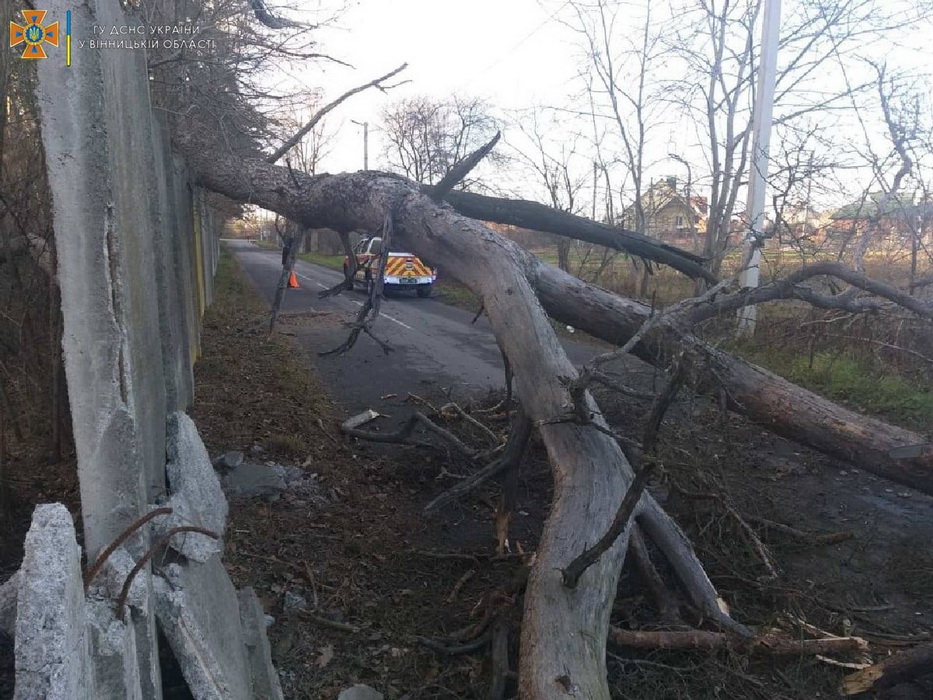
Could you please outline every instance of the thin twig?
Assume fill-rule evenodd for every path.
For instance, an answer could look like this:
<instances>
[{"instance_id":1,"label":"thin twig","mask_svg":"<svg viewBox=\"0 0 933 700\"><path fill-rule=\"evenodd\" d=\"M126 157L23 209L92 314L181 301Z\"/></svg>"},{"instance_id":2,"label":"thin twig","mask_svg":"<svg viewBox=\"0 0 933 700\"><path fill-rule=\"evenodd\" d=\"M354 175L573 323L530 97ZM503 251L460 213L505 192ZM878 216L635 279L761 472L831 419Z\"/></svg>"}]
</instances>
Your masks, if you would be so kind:
<instances>
[{"instance_id":1,"label":"thin twig","mask_svg":"<svg viewBox=\"0 0 933 700\"><path fill-rule=\"evenodd\" d=\"M318 615L307 610L299 610L300 616L318 625L339 631L354 634L358 634L360 629L349 624L338 622Z\"/></svg>"}]
</instances>

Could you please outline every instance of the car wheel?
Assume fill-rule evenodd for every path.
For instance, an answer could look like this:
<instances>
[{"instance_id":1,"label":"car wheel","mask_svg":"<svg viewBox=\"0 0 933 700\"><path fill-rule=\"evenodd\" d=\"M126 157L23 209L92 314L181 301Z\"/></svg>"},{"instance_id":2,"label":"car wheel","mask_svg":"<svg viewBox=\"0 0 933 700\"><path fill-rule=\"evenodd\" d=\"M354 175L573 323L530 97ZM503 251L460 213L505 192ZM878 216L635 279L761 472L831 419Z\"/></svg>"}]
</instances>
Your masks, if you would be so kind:
<instances>
[{"instance_id":1,"label":"car wheel","mask_svg":"<svg viewBox=\"0 0 933 700\"><path fill-rule=\"evenodd\" d=\"M430 296L432 291L432 284L427 284L418 286L417 292L418 297L422 298L426 298Z\"/></svg>"}]
</instances>

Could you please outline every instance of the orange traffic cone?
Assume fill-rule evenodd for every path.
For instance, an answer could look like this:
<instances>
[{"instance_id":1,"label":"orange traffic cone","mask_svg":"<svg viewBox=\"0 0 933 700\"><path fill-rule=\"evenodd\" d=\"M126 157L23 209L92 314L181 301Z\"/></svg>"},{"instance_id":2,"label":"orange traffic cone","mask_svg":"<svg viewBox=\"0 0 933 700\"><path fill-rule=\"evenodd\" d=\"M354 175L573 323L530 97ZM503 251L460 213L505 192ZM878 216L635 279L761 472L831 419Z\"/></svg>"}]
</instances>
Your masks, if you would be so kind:
<instances>
[{"instance_id":1,"label":"orange traffic cone","mask_svg":"<svg viewBox=\"0 0 933 700\"><path fill-rule=\"evenodd\" d=\"M288 287L296 289L301 287L298 282L297 277L294 271L292 271L289 277L288 283Z\"/></svg>"}]
</instances>

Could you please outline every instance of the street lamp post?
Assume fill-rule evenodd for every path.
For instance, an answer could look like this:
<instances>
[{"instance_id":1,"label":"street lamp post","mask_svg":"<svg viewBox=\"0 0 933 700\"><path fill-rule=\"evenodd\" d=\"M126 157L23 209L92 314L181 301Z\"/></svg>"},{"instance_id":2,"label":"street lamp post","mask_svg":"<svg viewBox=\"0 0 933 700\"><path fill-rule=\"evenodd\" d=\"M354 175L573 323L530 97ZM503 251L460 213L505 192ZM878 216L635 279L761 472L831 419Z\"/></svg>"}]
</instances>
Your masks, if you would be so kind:
<instances>
[{"instance_id":1,"label":"street lamp post","mask_svg":"<svg viewBox=\"0 0 933 700\"><path fill-rule=\"evenodd\" d=\"M355 120L350 120L355 124L359 125L363 127L363 146L364 170L368 170L368 130L369 122L367 121L360 122Z\"/></svg>"}]
</instances>

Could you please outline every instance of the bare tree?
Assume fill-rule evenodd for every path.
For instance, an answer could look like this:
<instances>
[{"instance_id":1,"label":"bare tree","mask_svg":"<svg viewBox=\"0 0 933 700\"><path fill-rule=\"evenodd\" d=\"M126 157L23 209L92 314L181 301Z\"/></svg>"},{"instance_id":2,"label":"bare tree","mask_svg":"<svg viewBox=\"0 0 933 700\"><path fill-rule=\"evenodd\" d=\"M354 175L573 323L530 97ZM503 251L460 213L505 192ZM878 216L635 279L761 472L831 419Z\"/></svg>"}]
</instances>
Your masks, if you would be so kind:
<instances>
[{"instance_id":1,"label":"bare tree","mask_svg":"<svg viewBox=\"0 0 933 700\"><path fill-rule=\"evenodd\" d=\"M491 106L478 98L455 96L440 101L423 95L403 99L386 107L382 115L382 129L386 138L385 157L391 168L422 184L437 183L447 175L455 164L487 142L499 129L499 122L491 114ZM474 178L460 184L465 188L478 183Z\"/></svg>"},{"instance_id":2,"label":"bare tree","mask_svg":"<svg viewBox=\"0 0 933 700\"><path fill-rule=\"evenodd\" d=\"M650 131L662 125L659 94L655 86L655 72L667 49L661 41L662 34L654 24L650 3L637 7L626 6L605 0L596 0L595 3L570 2L576 21L573 28L582 36L588 63L586 84L592 110L607 115L615 130L614 135L621 146L618 153L610 155L601 154L599 160L621 165L625 172L624 178L630 184L631 209L630 228L641 235L647 229L647 213L645 204L646 150Z\"/></svg>"},{"instance_id":3,"label":"bare tree","mask_svg":"<svg viewBox=\"0 0 933 700\"><path fill-rule=\"evenodd\" d=\"M545 199L553 209L579 215L585 206L581 196L587 182L587 169L581 166L590 162L580 156L580 136L571 136L568 140L566 131L559 126L557 114L552 110L535 108L521 112L513 122L525 138L526 143L518 145L511 143L517 154L517 161L527 167L533 175L534 181L546 191ZM558 235L556 242L559 269L570 272L571 239Z\"/></svg>"},{"instance_id":4,"label":"bare tree","mask_svg":"<svg viewBox=\"0 0 933 700\"><path fill-rule=\"evenodd\" d=\"M706 159L705 183L709 188L709 212L704 253L714 274L718 274L732 238L742 228L736 221L744 194L751 135L750 122L755 89L754 75L759 56L756 29L762 0L705 0L701 3L684 5L678 18L668 27L671 55L678 57L671 65L685 77L667 83L667 94L687 118L691 130ZM786 16L781 29L774 123L776 127L795 125L803 119L810 129L823 129L825 139L833 126L838 130L836 112L871 89L872 80L852 81L842 79L848 66L858 59L857 51L902 28L929 17L930 8L923 6L896 6L871 0L803 0Z\"/></svg>"}]
</instances>

